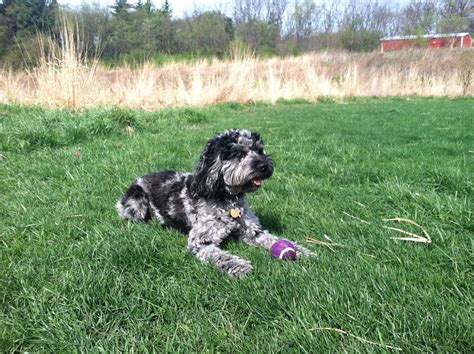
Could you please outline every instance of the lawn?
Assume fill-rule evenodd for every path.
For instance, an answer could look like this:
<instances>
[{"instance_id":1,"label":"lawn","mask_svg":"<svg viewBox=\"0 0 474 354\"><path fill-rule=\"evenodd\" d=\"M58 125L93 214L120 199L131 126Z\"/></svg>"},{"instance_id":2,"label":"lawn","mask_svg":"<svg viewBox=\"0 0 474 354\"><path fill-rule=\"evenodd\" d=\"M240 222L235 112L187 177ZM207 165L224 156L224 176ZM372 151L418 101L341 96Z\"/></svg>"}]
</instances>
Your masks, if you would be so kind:
<instances>
[{"instance_id":1,"label":"lawn","mask_svg":"<svg viewBox=\"0 0 474 354\"><path fill-rule=\"evenodd\" d=\"M127 351L131 350L249 352L369 352L382 350L473 352L473 252L474 99L362 98L336 102L328 99L312 104L302 101L282 101L275 105L229 103L205 108L162 110L153 112L104 109L51 111L8 105L0 106L1 182L0 351ZM203 264L186 251L186 238L177 231L160 227L158 223L127 223L119 218L113 205L134 178L157 169L192 170L205 143L213 134L231 127L259 130L277 166L273 177L259 191L249 196L252 207L269 231L293 239L318 252L319 258L288 262L272 260L265 250L228 241L225 248L253 262L255 270L249 277L234 280L208 264ZM409 236L387 226L426 236L419 227L403 222L383 220L397 217L409 219L420 225L432 239L431 244L392 239ZM321 242L307 243L308 238Z\"/></svg>"}]
</instances>

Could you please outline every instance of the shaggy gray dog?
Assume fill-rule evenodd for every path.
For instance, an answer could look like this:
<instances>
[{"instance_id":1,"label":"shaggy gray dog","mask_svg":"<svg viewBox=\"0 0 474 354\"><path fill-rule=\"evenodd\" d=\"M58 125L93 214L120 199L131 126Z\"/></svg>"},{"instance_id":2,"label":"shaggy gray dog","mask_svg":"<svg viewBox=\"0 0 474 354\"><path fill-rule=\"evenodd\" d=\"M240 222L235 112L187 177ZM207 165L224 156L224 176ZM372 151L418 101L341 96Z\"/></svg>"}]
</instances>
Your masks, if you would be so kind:
<instances>
[{"instance_id":1,"label":"shaggy gray dog","mask_svg":"<svg viewBox=\"0 0 474 354\"><path fill-rule=\"evenodd\" d=\"M202 153L194 174L171 171L156 172L137 178L116 205L120 215L125 219L142 220L157 219L161 224L177 228L188 235L188 249L201 260L211 262L232 276L241 276L251 271L252 267L250 262L223 250L219 246L229 235L234 235L248 244L269 249L279 239L262 228L258 219L249 208L246 193L256 191L265 179L270 178L274 170L274 161L264 152L263 143L259 134L245 130L230 129L209 140ZM302 246L296 245L297 255L316 255Z\"/></svg>"}]
</instances>

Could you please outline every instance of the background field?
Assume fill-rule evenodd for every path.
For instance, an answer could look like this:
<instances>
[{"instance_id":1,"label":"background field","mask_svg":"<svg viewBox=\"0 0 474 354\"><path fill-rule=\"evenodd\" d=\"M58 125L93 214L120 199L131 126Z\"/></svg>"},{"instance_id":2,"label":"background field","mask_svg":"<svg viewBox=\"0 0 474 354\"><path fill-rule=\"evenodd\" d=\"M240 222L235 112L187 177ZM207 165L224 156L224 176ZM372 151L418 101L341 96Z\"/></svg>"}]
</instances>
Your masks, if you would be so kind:
<instances>
[{"instance_id":1,"label":"background field","mask_svg":"<svg viewBox=\"0 0 474 354\"><path fill-rule=\"evenodd\" d=\"M98 62L86 63L81 52L77 50L72 34L65 31L64 37L70 45L60 49L51 57L45 56L35 70L14 72L0 69L0 103L39 105L50 108L87 108L112 105L131 108L152 110L165 107L196 106L228 102L246 103L260 101L275 102L279 99L296 99L303 98L313 102L322 97L342 98L356 96L433 96L450 97L474 95L474 56L471 49L435 50L411 50L388 53L315 52L293 57L258 58L247 53L241 53L234 58L225 60L213 59L190 62L170 62L163 65L157 65L150 62L133 67L127 66L112 69L101 66Z\"/></svg>"},{"instance_id":2,"label":"background field","mask_svg":"<svg viewBox=\"0 0 474 354\"><path fill-rule=\"evenodd\" d=\"M0 351L46 351L146 349L184 351L207 350L231 352L282 351L381 351L388 345L408 351L473 351L472 203L474 142L472 117L474 99L371 99L345 100L337 103L325 98L312 105L303 101L280 101L278 105L228 103L207 108L163 110L152 112L106 109L47 111L42 109L0 105L1 179L1 288ZM272 260L264 250L229 242L225 248L252 261L256 272L242 280L231 279L211 266L202 264L185 251L186 238L175 231L161 228L157 223L133 224L119 219L113 207L116 200L134 178L149 171L167 168L191 170L204 144L214 133L230 127L244 127L261 132L276 163L276 175L249 199L267 229L310 246L320 254L319 259L286 263ZM432 244L392 240L402 235L383 226L396 227L419 234L418 228L381 219L404 217L418 222L431 236ZM344 247L304 243L307 237L330 243L324 235Z\"/></svg>"},{"instance_id":3,"label":"background field","mask_svg":"<svg viewBox=\"0 0 474 354\"><path fill-rule=\"evenodd\" d=\"M383 53L376 52L364 53L331 50L279 57L259 56L244 47L237 47L225 58L190 57L187 61L173 60L159 64L149 60L140 61L132 65L126 64L113 67L104 66L98 57L88 57L89 53L77 23L64 19L58 36L60 44L48 35L39 35L35 45L40 48L35 65L23 70L14 71L0 65L0 104L37 105L51 109L58 108L78 109L111 106L150 110L173 107L199 106L229 102L250 103L262 101L274 103L280 99L292 100L301 98L314 102L325 97L340 99L354 96L377 97L411 96L446 97L474 96L474 57L471 48L454 48L442 50L414 49Z\"/></svg>"}]
</instances>

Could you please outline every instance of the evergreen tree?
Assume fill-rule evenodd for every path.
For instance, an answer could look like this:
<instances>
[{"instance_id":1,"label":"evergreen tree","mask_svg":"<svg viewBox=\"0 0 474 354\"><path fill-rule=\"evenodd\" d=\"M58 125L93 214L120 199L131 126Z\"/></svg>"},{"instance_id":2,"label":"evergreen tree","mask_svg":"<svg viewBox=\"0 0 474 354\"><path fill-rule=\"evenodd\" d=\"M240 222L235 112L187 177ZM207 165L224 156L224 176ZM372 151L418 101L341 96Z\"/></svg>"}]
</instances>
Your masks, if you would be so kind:
<instances>
[{"instance_id":1,"label":"evergreen tree","mask_svg":"<svg viewBox=\"0 0 474 354\"><path fill-rule=\"evenodd\" d=\"M111 7L112 8L114 15L118 16L126 14L131 7L130 3L129 5L127 1L128 0L115 0L115 4L109 7Z\"/></svg>"},{"instance_id":2,"label":"evergreen tree","mask_svg":"<svg viewBox=\"0 0 474 354\"><path fill-rule=\"evenodd\" d=\"M168 18L171 18L172 14L172 10L171 5L170 5L168 0L165 0L165 1L160 10L163 15Z\"/></svg>"},{"instance_id":3,"label":"evergreen tree","mask_svg":"<svg viewBox=\"0 0 474 354\"><path fill-rule=\"evenodd\" d=\"M0 46L1 44L0 55L5 54L11 47L15 43L32 36L39 32L50 33L54 31L59 7L57 0L4 0L0 7Z\"/></svg>"}]
</instances>

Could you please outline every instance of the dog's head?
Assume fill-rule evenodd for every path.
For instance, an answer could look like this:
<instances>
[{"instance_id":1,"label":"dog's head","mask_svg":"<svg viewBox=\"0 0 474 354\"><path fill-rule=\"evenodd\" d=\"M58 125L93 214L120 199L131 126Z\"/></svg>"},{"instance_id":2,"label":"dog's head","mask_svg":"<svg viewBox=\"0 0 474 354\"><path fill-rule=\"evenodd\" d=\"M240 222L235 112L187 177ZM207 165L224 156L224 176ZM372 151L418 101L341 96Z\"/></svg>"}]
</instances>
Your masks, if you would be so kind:
<instances>
[{"instance_id":1,"label":"dog's head","mask_svg":"<svg viewBox=\"0 0 474 354\"><path fill-rule=\"evenodd\" d=\"M194 179L191 188L194 195L204 197L224 197L227 195L236 195L240 193L252 192L258 189L261 185L263 180L269 178L273 174L274 166L274 161L264 152L263 143L258 133L242 130L231 129L224 132L209 140L200 157L195 173Z\"/></svg>"}]
</instances>

